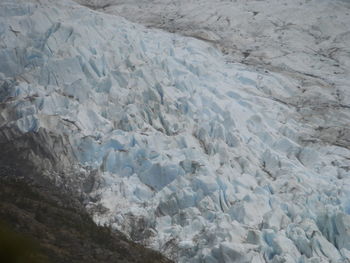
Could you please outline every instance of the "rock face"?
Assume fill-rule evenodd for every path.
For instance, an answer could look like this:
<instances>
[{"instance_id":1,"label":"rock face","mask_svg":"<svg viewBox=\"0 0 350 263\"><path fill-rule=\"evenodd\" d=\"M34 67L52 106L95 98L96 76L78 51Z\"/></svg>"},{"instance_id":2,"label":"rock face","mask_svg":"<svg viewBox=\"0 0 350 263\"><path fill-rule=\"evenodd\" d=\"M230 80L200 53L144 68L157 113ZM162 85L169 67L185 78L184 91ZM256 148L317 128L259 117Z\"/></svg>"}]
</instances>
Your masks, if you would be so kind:
<instances>
[{"instance_id":1,"label":"rock face","mask_svg":"<svg viewBox=\"0 0 350 263\"><path fill-rule=\"evenodd\" d=\"M44 174L40 178L76 194L93 216L95 221L121 231L133 240L158 250L178 262L349 262L350 164L349 135L347 126L350 114L346 91L323 80L289 71L273 72L239 63L229 63L219 50L206 42L146 28L119 17L96 12L69 1L5 1L1 1L0 32L1 41L0 60L0 143L4 152L15 151L18 158L31 162L31 170ZM335 99L333 92L340 89L342 99Z\"/></svg>"}]
</instances>

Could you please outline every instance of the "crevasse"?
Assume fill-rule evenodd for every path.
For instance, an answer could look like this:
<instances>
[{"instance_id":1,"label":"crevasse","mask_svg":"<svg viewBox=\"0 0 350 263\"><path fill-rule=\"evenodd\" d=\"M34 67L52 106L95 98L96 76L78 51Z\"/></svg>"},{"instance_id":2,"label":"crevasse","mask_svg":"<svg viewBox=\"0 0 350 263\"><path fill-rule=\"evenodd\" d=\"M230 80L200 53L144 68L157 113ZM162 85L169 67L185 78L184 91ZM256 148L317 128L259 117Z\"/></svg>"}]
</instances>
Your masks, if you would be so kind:
<instances>
[{"instance_id":1,"label":"crevasse","mask_svg":"<svg viewBox=\"0 0 350 263\"><path fill-rule=\"evenodd\" d=\"M302 121L298 108L280 100L295 95L295 80L282 74L268 72L237 63L228 63L220 52L206 43L197 40L146 28L121 18L92 11L69 1L16 1L1 1L0 30L1 45L0 56L1 101L0 128L21 134L34 134L44 130L63 138L70 145L72 153L69 162L62 157L59 161L77 167L82 174L97 173L99 179L87 191L90 200L87 205L97 222L110 224L135 240L158 250L179 262L348 262L350 253L349 177L350 150L340 145L313 141L315 123ZM348 117L347 108L338 113Z\"/></svg>"}]
</instances>

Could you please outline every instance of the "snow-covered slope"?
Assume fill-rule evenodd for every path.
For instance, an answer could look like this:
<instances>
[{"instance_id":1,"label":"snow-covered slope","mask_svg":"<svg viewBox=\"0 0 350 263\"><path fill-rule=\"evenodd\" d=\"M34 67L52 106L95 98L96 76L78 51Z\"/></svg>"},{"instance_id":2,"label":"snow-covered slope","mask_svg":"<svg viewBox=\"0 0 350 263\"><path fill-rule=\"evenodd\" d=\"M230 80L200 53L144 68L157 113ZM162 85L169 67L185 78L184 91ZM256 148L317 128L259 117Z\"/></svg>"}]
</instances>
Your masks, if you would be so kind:
<instances>
[{"instance_id":1,"label":"snow-covered slope","mask_svg":"<svg viewBox=\"0 0 350 263\"><path fill-rule=\"evenodd\" d=\"M39 137L49 156L42 155L35 162L44 168L63 172L74 181L84 180L84 191L89 195L90 201L87 206L94 215L97 222L110 224L126 233L133 239L159 250L179 262L348 262L350 257L350 159L348 122L350 113L346 92L341 93L342 99L334 99L330 85L325 81L306 76L297 78L293 71L287 74L249 67L243 64L227 62L227 58L208 43L195 39L145 28L119 17L96 12L68 1L31 1L17 0L0 2L0 59L1 141L12 140L14 144L25 136ZM62 165L51 165L53 159Z\"/></svg>"}]
</instances>

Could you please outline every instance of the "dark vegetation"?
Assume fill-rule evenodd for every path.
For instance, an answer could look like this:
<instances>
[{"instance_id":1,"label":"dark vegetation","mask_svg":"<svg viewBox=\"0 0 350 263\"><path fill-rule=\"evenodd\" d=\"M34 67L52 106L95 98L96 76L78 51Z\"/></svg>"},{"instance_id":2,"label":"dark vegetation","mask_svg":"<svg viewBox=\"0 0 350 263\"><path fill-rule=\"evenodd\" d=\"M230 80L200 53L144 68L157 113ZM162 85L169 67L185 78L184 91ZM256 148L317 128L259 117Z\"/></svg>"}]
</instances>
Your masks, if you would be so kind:
<instances>
[{"instance_id":1,"label":"dark vegetation","mask_svg":"<svg viewBox=\"0 0 350 263\"><path fill-rule=\"evenodd\" d=\"M33 263L50 262L65 263L124 262L171 262L159 253L127 240L124 235L106 226L97 226L73 193L64 192L45 180L33 180L41 175L37 173L24 161L9 153L1 154L4 148L0 148L0 262L9 263Z\"/></svg>"}]
</instances>

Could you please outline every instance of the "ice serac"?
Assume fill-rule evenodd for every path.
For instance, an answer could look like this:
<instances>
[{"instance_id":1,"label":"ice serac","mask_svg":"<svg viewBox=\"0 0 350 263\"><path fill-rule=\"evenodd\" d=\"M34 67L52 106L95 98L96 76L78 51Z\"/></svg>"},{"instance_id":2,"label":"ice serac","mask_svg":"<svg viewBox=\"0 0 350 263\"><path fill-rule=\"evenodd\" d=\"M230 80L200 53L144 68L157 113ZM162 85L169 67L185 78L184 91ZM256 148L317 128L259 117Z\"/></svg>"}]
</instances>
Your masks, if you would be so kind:
<instances>
[{"instance_id":1,"label":"ice serac","mask_svg":"<svg viewBox=\"0 0 350 263\"><path fill-rule=\"evenodd\" d=\"M1 141L11 141L20 148L19 140L37 145L22 158L32 158L42 169L62 171L64 175L57 173L58 180L72 180L90 200L87 205L97 222L110 224L125 233L134 240L148 245L181 262L348 262L350 253L349 243L350 181L350 153L346 129L338 129L350 116L350 109L337 101L323 100L336 110L313 115L320 100L305 93L303 105L292 102L298 94L298 81L288 75L260 70L237 63L227 63L225 57L216 49L202 41L146 28L121 18L96 12L68 1L15 1L1 1L0 32L1 111L0 115ZM330 137L323 129L318 129L321 114L331 118L329 131L340 136Z\"/></svg>"}]
</instances>

